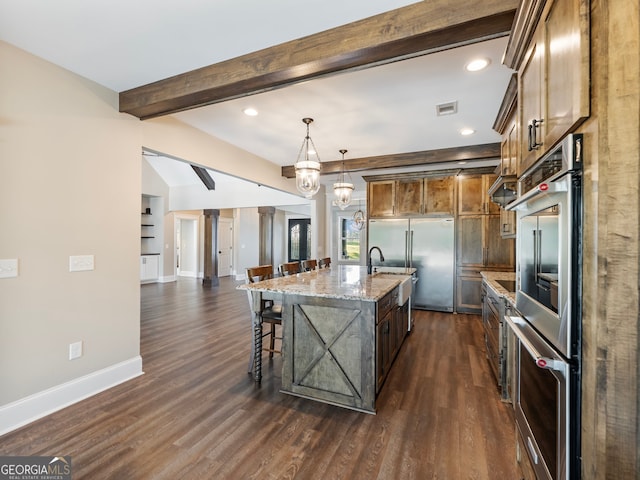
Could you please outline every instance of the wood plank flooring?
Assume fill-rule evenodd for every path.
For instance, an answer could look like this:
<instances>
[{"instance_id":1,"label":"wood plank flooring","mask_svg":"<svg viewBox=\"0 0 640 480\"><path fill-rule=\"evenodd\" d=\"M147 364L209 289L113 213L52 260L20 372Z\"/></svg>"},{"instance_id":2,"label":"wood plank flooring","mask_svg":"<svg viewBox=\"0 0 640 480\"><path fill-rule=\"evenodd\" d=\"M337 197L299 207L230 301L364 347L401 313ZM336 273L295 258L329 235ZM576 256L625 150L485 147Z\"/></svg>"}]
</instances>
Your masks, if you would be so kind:
<instances>
[{"instance_id":1,"label":"wood plank flooring","mask_svg":"<svg viewBox=\"0 0 640 480\"><path fill-rule=\"evenodd\" d=\"M144 375L0 437L0 455L72 455L73 480L84 479L363 479L508 479L520 479L515 461L515 429L510 407L501 402L484 354L480 316L415 311L415 329L407 338L377 401L378 415L360 413L279 393L281 358L270 360L265 352L262 385L257 387L246 372L251 340L249 307L245 291L235 291L236 282L224 277L219 287L203 288L197 279L182 279L174 283L141 286L141 347Z\"/></svg>"}]
</instances>

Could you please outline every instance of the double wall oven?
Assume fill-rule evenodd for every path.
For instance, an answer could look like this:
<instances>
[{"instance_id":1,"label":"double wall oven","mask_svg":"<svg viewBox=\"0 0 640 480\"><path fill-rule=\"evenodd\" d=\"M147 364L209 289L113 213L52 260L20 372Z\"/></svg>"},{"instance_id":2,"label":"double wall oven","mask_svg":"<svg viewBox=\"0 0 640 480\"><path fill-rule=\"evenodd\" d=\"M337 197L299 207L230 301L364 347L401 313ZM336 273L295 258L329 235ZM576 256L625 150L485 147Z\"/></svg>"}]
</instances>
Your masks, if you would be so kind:
<instances>
[{"instance_id":1,"label":"double wall oven","mask_svg":"<svg viewBox=\"0 0 640 480\"><path fill-rule=\"evenodd\" d=\"M519 197L506 207L517 212L518 226L516 284L516 313L505 318L516 337L516 380L514 404L517 427L538 479L577 479L580 475L580 372L581 304L582 203L581 196L582 135L574 134L568 136L556 147L541 159L518 180Z\"/></svg>"}]
</instances>

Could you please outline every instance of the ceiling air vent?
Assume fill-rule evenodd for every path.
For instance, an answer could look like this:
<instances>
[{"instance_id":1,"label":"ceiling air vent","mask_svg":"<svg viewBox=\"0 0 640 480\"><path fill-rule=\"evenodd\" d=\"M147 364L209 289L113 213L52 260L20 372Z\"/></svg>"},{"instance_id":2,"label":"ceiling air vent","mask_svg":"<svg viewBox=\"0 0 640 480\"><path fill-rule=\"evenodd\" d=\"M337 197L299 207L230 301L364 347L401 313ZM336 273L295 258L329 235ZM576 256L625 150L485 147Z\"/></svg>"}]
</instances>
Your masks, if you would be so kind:
<instances>
[{"instance_id":1,"label":"ceiling air vent","mask_svg":"<svg viewBox=\"0 0 640 480\"><path fill-rule=\"evenodd\" d=\"M456 114L457 112L457 101L452 101L454 102L450 102L437 105L436 106L437 115L439 116Z\"/></svg>"}]
</instances>

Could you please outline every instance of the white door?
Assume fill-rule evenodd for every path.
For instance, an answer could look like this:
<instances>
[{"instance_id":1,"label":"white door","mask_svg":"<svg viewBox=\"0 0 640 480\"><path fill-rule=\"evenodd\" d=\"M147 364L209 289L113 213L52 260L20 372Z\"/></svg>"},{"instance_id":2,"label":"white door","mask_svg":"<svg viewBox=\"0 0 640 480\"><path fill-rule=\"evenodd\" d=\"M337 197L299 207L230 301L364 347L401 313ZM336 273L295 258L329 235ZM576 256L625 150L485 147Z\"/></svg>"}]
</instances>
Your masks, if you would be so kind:
<instances>
[{"instance_id":1,"label":"white door","mask_svg":"<svg viewBox=\"0 0 640 480\"><path fill-rule=\"evenodd\" d=\"M233 220L229 218L219 217L218 242L218 252L217 256L218 270L218 277L223 277L232 275L233 241Z\"/></svg>"},{"instance_id":2,"label":"white door","mask_svg":"<svg viewBox=\"0 0 640 480\"><path fill-rule=\"evenodd\" d=\"M198 277L198 224L197 220L186 218L179 218L178 242L177 243L178 259L177 263L178 275L186 277Z\"/></svg>"}]
</instances>

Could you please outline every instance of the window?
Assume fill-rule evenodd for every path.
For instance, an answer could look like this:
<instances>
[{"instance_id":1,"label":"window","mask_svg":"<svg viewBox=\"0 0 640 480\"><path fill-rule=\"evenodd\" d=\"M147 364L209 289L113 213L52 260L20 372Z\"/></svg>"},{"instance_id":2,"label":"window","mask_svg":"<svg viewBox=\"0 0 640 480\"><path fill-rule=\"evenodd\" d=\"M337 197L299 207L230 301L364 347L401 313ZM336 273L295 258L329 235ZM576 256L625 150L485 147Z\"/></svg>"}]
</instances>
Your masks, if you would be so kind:
<instances>
[{"instance_id":1,"label":"window","mask_svg":"<svg viewBox=\"0 0 640 480\"><path fill-rule=\"evenodd\" d=\"M360 260L361 240L361 231L356 226L351 216L347 217L339 217L340 243L340 260L357 262Z\"/></svg>"}]
</instances>

